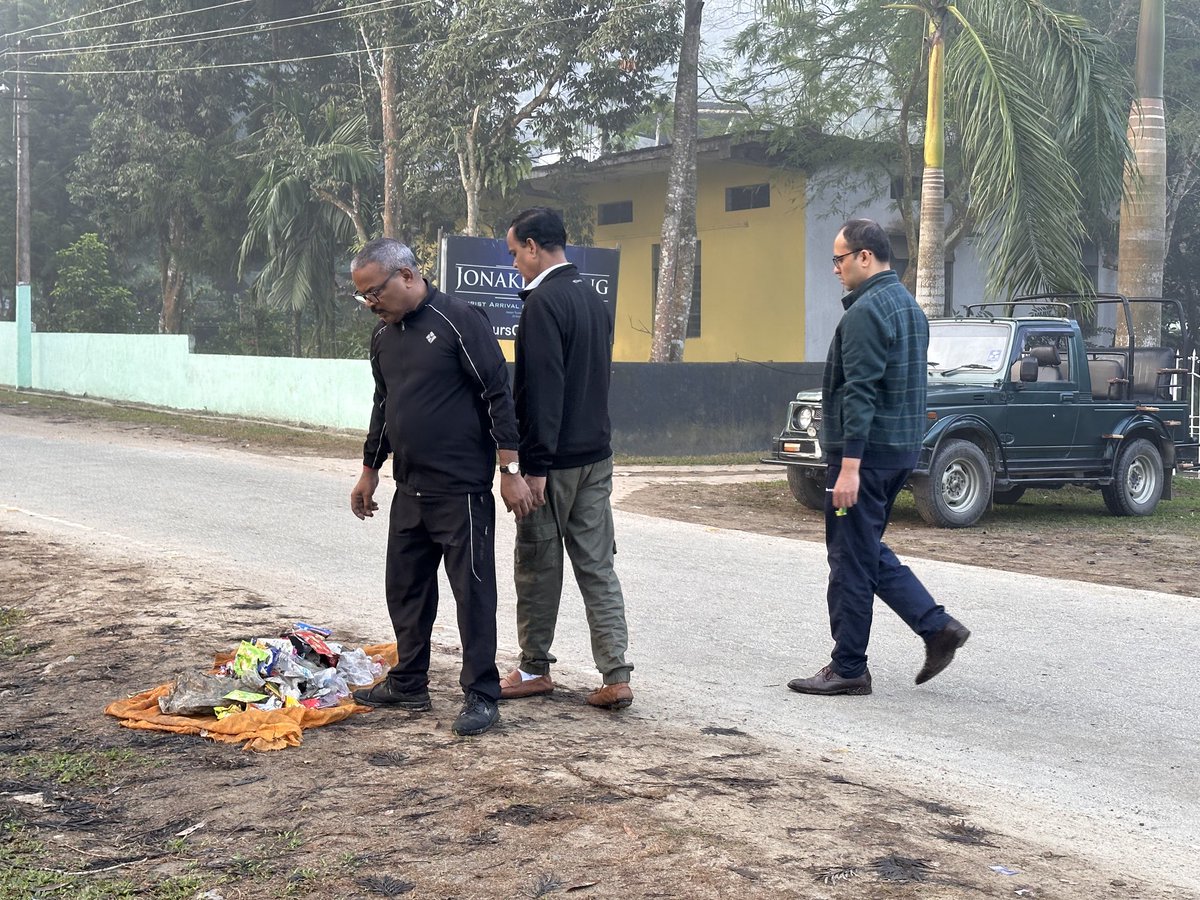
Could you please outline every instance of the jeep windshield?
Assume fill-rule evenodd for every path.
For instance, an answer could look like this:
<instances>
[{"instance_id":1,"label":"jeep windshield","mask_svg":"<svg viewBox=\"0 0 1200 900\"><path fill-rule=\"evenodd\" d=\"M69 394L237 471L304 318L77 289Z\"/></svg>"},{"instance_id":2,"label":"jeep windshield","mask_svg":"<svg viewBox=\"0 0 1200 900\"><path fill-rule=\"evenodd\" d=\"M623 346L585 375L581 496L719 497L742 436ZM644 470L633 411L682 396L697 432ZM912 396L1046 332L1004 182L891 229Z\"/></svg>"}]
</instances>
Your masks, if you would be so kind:
<instances>
[{"instance_id":1,"label":"jeep windshield","mask_svg":"<svg viewBox=\"0 0 1200 900\"><path fill-rule=\"evenodd\" d=\"M1011 336L1012 324L1007 322L988 322L953 320L940 321L930 322L930 340L928 352L929 373L947 376L963 373L977 376L1000 373L1008 363L1007 354Z\"/></svg>"}]
</instances>

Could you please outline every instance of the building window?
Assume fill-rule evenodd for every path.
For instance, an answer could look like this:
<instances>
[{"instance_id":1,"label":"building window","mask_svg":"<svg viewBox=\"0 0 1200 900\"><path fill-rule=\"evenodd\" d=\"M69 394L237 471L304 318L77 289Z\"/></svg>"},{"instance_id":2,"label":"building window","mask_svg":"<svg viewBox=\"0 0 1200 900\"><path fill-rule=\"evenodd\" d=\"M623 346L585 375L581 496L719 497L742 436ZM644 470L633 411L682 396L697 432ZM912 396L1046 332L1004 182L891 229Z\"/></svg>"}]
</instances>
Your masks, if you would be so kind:
<instances>
[{"instance_id":1,"label":"building window","mask_svg":"<svg viewBox=\"0 0 1200 900\"><path fill-rule=\"evenodd\" d=\"M633 202L629 200L597 204L597 224L601 226L633 222Z\"/></svg>"},{"instance_id":2,"label":"building window","mask_svg":"<svg viewBox=\"0 0 1200 900\"><path fill-rule=\"evenodd\" d=\"M910 261L907 240L904 234L898 233L888 233L891 250L891 268L895 271L898 278L903 279Z\"/></svg>"},{"instance_id":3,"label":"building window","mask_svg":"<svg viewBox=\"0 0 1200 900\"><path fill-rule=\"evenodd\" d=\"M688 323L685 338L701 337L701 241L697 240L693 278L692 295ZM652 294L655 308L657 304L657 286L659 275L661 248L661 244L653 244L652 249Z\"/></svg>"},{"instance_id":4,"label":"building window","mask_svg":"<svg viewBox=\"0 0 1200 900\"><path fill-rule=\"evenodd\" d=\"M908 183L908 191L907 196L905 190L905 179L901 176L890 179L890 198L893 200L902 200L906 198L918 200L921 196L922 176L915 176L910 179Z\"/></svg>"},{"instance_id":5,"label":"building window","mask_svg":"<svg viewBox=\"0 0 1200 900\"><path fill-rule=\"evenodd\" d=\"M769 183L725 188L725 207L727 212L732 211L761 208L768 208L770 204L770 187Z\"/></svg>"}]
</instances>

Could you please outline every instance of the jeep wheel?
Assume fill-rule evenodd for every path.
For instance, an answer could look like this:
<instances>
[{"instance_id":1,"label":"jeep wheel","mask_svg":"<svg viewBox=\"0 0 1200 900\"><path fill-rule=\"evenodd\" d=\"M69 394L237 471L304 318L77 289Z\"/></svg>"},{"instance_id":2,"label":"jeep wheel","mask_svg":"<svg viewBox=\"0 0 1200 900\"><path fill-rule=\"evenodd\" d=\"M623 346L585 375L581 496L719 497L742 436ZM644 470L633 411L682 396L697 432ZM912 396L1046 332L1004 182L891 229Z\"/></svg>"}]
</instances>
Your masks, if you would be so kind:
<instances>
[{"instance_id":1,"label":"jeep wheel","mask_svg":"<svg viewBox=\"0 0 1200 900\"><path fill-rule=\"evenodd\" d=\"M1155 444L1145 439L1137 439L1122 447L1118 456L1112 484L1101 488L1103 498L1108 509L1114 516L1145 516L1153 513L1162 495L1164 476L1161 454Z\"/></svg>"},{"instance_id":2,"label":"jeep wheel","mask_svg":"<svg viewBox=\"0 0 1200 900\"><path fill-rule=\"evenodd\" d=\"M1026 490L1026 486L1021 485L1002 490L994 490L992 498L993 503L1003 505L1009 505L1017 503L1023 496Z\"/></svg>"},{"instance_id":3,"label":"jeep wheel","mask_svg":"<svg viewBox=\"0 0 1200 900\"><path fill-rule=\"evenodd\" d=\"M928 476L913 479L912 485L915 504L918 512L926 523L946 528L967 527L973 525L987 509L991 499L994 474L987 456L982 449L970 441L958 439L947 441L935 454Z\"/></svg>"},{"instance_id":4,"label":"jeep wheel","mask_svg":"<svg viewBox=\"0 0 1200 900\"><path fill-rule=\"evenodd\" d=\"M797 466L787 466L787 478L789 486L794 497L799 503L809 509L823 511L825 502L825 485L824 481L809 475L805 469Z\"/></svg>"}]
</instances>

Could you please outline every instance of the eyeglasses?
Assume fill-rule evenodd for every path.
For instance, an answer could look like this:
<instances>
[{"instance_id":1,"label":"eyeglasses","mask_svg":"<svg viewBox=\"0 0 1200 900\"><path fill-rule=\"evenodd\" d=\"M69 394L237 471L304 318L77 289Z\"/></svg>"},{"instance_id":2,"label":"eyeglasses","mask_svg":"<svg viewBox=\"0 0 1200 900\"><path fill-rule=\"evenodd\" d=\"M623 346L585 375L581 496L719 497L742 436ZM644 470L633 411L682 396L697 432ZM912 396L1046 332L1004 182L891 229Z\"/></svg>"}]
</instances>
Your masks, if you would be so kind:
<instances>
[{"instance_id":1,"label":"eyeglasses","mask_svg":"<svg viewBox=\"0 0 1200 900\"><path fill-rule=\"evenodd\" d=\"M834 266L840 266L843 259L848 256L860 252L864 248L858 248L832 257L832 262Z\"/></svg>"},{"instance_id":2,"label":"eyeglasses","mask_svg":"<svg viewBox=\"0 0 1200 900\"><path fill-rule=\"evenodd\" d=\"M362 292L356 292L352 295L355 300L364 305L368 305L378 302L380 294L384 291L387 285L390 281L401 269L398 268L393 270L383 282L378 287Z\"/></svg>"}]
</instances>

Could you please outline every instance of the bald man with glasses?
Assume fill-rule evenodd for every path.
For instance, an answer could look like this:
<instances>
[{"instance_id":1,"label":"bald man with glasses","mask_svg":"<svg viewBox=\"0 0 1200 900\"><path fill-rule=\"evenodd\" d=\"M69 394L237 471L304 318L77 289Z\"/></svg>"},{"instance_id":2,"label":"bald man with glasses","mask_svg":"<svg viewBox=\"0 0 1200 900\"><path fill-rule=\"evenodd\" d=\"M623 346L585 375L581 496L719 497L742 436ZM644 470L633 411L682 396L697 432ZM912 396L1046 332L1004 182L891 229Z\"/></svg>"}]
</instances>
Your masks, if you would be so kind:
<instances>
[{"instance_id":1,"label":"bald man with glasses","mask_svg":"<svg viewBox=\"0 0 1200 900\"><path fill-rule=\"evenodd\" d=\"M396 490L391 506L384 591L396 639L398 662L378 685L354 692L355 701L371 706L416 711L431 709L428 681L432 630L438 607L437 570L442 561L455 598L462 649L461 685L465 702L452 730L459 735L479 735L497 723L500 683L495 661L497 643L493 481L499 457L502 500L519 517L534 509L529 488L519 474L519 437L506 362L484 311L462 300L443 293L422 277L409 247L385 237L368 243L351 263L356 299L380 319L371 337L370 364L376 387L361 476L351 494L351 510L360 519L371 518L379 506L374 499L381 467L391 454Z\"/></svg>"}]
</instances>

